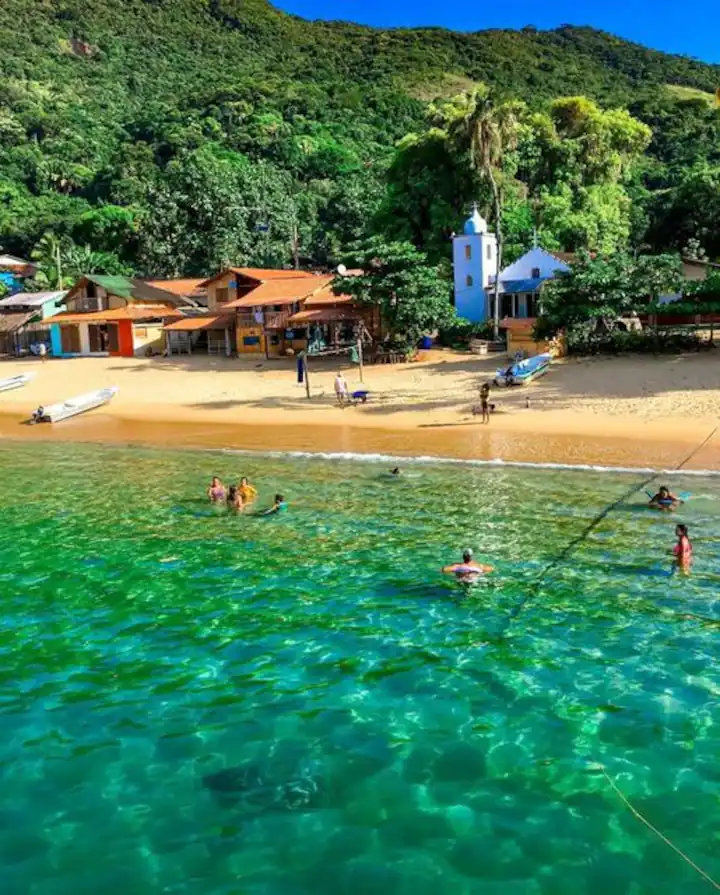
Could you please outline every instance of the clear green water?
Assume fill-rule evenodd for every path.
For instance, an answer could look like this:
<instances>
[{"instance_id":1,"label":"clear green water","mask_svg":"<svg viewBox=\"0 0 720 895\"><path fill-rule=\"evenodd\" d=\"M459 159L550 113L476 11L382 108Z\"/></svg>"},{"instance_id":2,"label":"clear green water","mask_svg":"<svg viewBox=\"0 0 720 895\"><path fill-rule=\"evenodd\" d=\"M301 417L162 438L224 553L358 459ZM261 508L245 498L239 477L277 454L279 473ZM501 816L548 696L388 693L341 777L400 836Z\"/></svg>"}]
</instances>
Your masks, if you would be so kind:
<instances>
[{"instance_id":1,"label":"clear green water","mask_svg":"<svg viewBox=\"0 0 720 895\"><path fill-rule=\"evenodd\" d=\"M555 893L693 893L711 889L631 815L589 763L602 762L637 808L711 874L720 877L720 685L718 627L688 615L719 619L720 480L690 478L672 483L697 495L680 515L699 540L692 577L668 576L673 520L629 502L606 517L566 562L533 589L539 571L597 514L642 476L425 466L403 481L381 479L382 466L356 462L301 461L86 447L0 447L0 885L3 893L41 895L180 893L207 895ZM228 478L251 474L265 504L279 488L290 499L290 512L279 519L236 518L212 512L201 498L211 473ZM498 568L493 585L466 596L436 570L469 543Z\"/></svg>"}]
</instances>

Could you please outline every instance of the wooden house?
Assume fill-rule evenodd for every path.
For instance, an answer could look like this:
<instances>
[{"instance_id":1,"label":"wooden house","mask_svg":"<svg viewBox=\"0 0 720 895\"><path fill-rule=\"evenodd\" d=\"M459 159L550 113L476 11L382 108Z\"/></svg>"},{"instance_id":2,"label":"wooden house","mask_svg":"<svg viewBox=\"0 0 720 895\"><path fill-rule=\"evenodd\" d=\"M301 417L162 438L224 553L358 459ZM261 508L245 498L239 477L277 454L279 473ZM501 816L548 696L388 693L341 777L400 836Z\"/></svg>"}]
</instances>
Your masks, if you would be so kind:
<instances>
[{"instance_id":1,"label":"wooden house","mask_svg":"<svg viewBox=\"0 0 720 895\"><path fill-rule=\"evenodd\" d=\"M50 341L50 327L46 320L58 311L66 294L66 291L46 291L32 293L22 292L0 299L0 354L20 355L31 352L34 346L44 343L49 347Z\"/></svg>"},{"instance_id":2,"label":"wooden house","mask_svg":"<svg viewBox=\"0 0 720 895\"><path fill-rule=\"evenodd\" d=\"M68 292L63 302L66 310L50 318L52 351L56 357L105 355L129 357L163 351L164 346L163 326L168 320L181 317L180 308L197 307L197 302L190 298L134 278L93 274L82 277Z\"/></svg>"}]
</instances>

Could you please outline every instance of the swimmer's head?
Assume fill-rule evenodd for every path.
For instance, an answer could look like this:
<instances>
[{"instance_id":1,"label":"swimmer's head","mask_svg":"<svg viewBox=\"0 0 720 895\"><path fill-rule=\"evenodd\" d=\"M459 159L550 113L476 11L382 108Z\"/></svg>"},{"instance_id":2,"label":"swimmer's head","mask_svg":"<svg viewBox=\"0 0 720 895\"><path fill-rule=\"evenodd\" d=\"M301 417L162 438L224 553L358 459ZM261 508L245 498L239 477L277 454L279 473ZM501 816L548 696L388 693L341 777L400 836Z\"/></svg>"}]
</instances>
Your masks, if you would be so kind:
<instances>
[{"instance_id":1,"label":"swimmer's head","mask_svg":"<svg viewBox=\"0 0 720 895\"><path fill-rule=\"evenodd\" d=\"M276 494L275 497L275 503L278 504L284 503L285 500L282 494Z\"/></svg>"},{"instance_id":2,"label":"swimmer's head","mask_svg":"<svg viewBox=\"0 0 720 895\"><path fill-rule=\"evenodd\" d=\"M391 470L391 474L394 475L398 475L400 474L400 470L399 467L396 467Z\"/></svg>"},{"instance_id":3,"label":"swimmer's head","mask_svg":"<svg viewBox=\"0 0 720 895\"><path fill-rule=\"evenodd\" d=\"M473 555L473 551L469 548L463 551L463 561L467 563L469 563L472 559Z\"/></svg>"},{"instance_id":4,"label":"swimmer's head","mask_svg":"<svg viewBox=\"0 0 720 895\"><path fill-rule=\"evenodd\" d=\"M676 535L679 537L688 536L688 529L687 525L683 524L676 524Z\"/></svg>"},{"instance_id":5,"label":"swimmer's head","mask_svg":"<svg viewBox=\"0 0 720 895\"><path fill-rule=\"evenodd\" d=\"M248 478L243 476L240 481L240 486L244 486L248 485Z\"/></svg>"},{"instance_id":6,"label":"swimmer's head","mask_svg":"<svg viewBox=\"0 0 720 895\"><path fill-rule=\"evenodd\" d=\"M667 486L663 486L659 488L659 493L661 497L665 497L669 496L670 492L668 487Z\"/></svg>"},{"instance_id":7,"label":"swimmer's head","mask_svg":"<svg viewBox=\"0 0 720 895\"><path fill-rule=\"evenodd\" d=\"M220 485L220 479L216 476L215 475L212 479L212 487L216 487Z\"/></svg>"}]
</instances>

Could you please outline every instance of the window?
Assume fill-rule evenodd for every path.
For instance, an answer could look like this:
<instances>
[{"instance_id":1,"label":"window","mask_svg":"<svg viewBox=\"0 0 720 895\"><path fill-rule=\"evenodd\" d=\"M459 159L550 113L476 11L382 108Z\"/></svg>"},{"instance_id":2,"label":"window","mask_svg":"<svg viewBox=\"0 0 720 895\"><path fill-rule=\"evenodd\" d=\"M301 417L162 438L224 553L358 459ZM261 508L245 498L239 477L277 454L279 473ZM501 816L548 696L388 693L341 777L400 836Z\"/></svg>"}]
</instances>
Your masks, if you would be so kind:
<instances>
[{"instance_id":1,"label":"window","mask_svg":"<svg viewBox=\"0 0 720 895\"><path fill-rule=\"evenodd\" d=\"M536 268L532 268L531 275L532 278L535 279L539 278L541 274L540 273L540 268L534 267Z\"/></svg>"},{"instance_id":2,"label":"window","mask_svg":"<svg viewBox=\"0 0 720 895\"><path fill-rule=\"evenodd\" d=\"M226 304L229 300L229 291L227 287L222 288L217 288L215 293L217 305L221 305Z\"/></svg>"},{"instance_id":3,"label":"window","mask_svg":"<svg viewBox=\"0 0 720 895\"><path fill-rule=\"evenodd\" d=\"M492 244L488 242L486 250L486 254L487 260L491 260L492 256Z\"/></svg>"},{"instance_id":4,"label":"window","mask_svg":"<svg viewBox=\"0 0 720 895\"><path fill-rule=\"evenodd\" d=\"M472 250L470 245L466 245L465 248L465 259L467 260L471 260L472 254Z\"/></svg>"},{"instance_id":5,"label":"window","mask_svg":"<svg viewBox=\"0 0 720 895\"><path fill-rule=\"evenodd\" d=\"M471 275L466 276L466 286L468 287L472 287L473 283L473 279Z\"/></svg>"}]
</instances>

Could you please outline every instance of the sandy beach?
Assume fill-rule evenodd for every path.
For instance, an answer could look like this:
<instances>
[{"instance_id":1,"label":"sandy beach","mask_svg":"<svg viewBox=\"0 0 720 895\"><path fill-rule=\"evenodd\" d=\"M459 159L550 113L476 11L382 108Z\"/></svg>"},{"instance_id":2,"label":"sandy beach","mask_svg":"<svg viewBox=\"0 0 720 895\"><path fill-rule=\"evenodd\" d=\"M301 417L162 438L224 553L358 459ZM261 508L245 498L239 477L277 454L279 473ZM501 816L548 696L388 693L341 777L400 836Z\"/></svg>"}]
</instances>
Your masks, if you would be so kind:
<instances>
[{"instance_id":1,"label":"sandy beach","mask_svg":"<svg viewBox=\"0 0 720 895\"><path fill-rule=\"evenodd\" d=\"M572 359L555 362L547 376L525 388L493 389L491 398L497 408L487 426L471 413L481 386L505 358L483 358L446 350L431 350L411 364L366 367L363 386L370 391L369 403L339 409L332 388L336 369L342 368L351 390L360 388L358 368L336 358L310 361L311 401L296 378L295 361L206 357L149 359L91 358L5 361L0 366L0 379L31 370L38 375L27 387L0 394L0 437L282 450L349 451L539 462L666 467L713 468L720 462L720 432L715 433L720 405L719 359L712 353L682 356ZM111 384L119 387L119 394L108 407L56 425L24 426L33 408Z\"/></svg>"}]
</instances>

